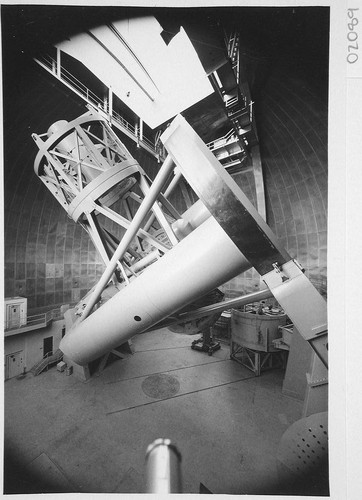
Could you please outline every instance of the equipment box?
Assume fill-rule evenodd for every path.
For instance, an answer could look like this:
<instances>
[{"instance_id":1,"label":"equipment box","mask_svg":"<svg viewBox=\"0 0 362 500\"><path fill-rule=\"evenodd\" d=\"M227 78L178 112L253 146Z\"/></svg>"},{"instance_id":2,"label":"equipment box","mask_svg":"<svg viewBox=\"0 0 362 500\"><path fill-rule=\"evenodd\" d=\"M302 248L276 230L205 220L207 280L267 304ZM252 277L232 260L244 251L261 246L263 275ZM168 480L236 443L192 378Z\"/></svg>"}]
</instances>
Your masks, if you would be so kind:
<instances>
[{"instance_id":1,"label":"equipment box","mask_svg":"<svg viewBox=\"0 0 362 500\"><path fill-rule=\"evenodd\" d=\"M67 365L65 362L61 361L57 364L57 371L63 372L66 369Z\"/></svg>"},{"instance_id":2,"label":"equipment box","mask_svg":"<svg viewBox=\"0 0 362 500\"><path fill-rule=\"evenodd\" d=\"M278 327L286 324L287 315L277 315L257 314L249 312L243 312L233 309L231 320L231 350L233 350L233 343L255 350L265 352L274 352L279 350L273 346L273 341L281 336Z\"/></svg>"},{"instance_id":3,"label":"equipment box","mask_svg":"<svg viewBox=\"0 0 362 500\"><path fill-rule=\"evenodd\" d=\"M21 297L14 297L10 298L5 298L4 307L5 330L19 328L27 324L27 298Z\"/></svg>"}]
</instances>

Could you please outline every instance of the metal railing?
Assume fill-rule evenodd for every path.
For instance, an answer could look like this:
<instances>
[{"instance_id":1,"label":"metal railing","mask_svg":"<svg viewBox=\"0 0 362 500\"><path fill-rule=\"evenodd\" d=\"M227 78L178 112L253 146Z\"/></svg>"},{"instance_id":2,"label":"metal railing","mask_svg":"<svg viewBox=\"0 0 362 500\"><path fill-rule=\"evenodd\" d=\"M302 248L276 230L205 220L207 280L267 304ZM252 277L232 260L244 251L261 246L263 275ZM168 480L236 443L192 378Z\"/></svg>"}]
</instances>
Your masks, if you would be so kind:
<instances>
[{"instance_id":1,"label":"metal railing","mask_svg":"<svg viewBox=\"0 0 362 500\"><path fill-rule=\"evenodd\" d=\"M49 72L55 77L61 81L75 92L89 104L94 107L108 114L108 110L106 109L104 100L97 95L76 78L76 77L61 65L57 68L57 61L49 55L47 55L35 60L38 64ZM127 132L137 144L143 147L157 157L159 156L155 145L151 140L144 136L140 138L137 132L136 127L132 125L123 117L118 113L112 110L110 117L114 123Z\"/></svg>"},{"instance_id":2,"label":"metal railing","mask_svg":"<svg viewBox=\"0 0 362 500\"><path fill-rule=\"evenodd\" d=\"M53 350L52 350L43 355L42 359L37 362L30 370L31 374L32 372L35 377L41 373L45 370L48 370L50 366L56 363L61 359L63 358L63 353L59 349L54 352Z\"/></svg>"},{"instance_id":3,"label":"metal railing","mask_svg":"<svg viewBox=\"0 0 362 500\"><path fill-rule=\"evenodd\" d=\"M237 32L233 32L225 42L227 49L228 55L230 59L232 64L232 68L238 85L240 80L239 61L239 35Z\"/></svg>"},{"instance_id":4,"label":"metal railing","mask_svg":"<svg viewBox=\"0 0 362 500\"><path fill-rule=\"evenodd\" d=\"M89 104L110 117L111 121L130 137L139 145L155 156L159 160L164 160L166 155L163 145L156 145L157 141L153 142L144 135L140 138L136 127L127 121L124 117L114 110L109 114L103 99L97 95L71 73L63 66L58 64L56 60L48 54L35 60L38 64L71 89L81 97ZM218 139L206 145L212 150L212 145L220 139ZM233 131L230 131L225 137L226 140L228 135Z\"/></svg>"},{"instance_id":5,"label":"metal railing","mask_svg":"<svg viewBox=\"0 0 362 500\"><path fill-rule=\"evenodd\" d=\"M114 111L113 111L112 115L112 119L116 121L125 128L133 134L134 134L135 137L138 137L136 131L136 127L132 125L126 120L118 113ZM151 141L149 141L151 145L152 145Z\"/></svg>"},{"instance_id":6,"label":"metal railing","mask_svg":"<svg viewBox=\"0 0 362 500\"><path fill-rule=\"evenodd\" d=\"M235 139L236 142L238 139L233 128L229 131L225 135L210 142L206 144L211 151L213 151L227 144L232 140L230 139Z\"/></svg>"},{"instance_id":7,"label":"metal railing","mask_svg":"<svg viewBox=\"0 0 362 500\"><path fill-rule=\"evenodd\" d=\"M88 88L73 75L61 65L60 74L60 79L62 79L71 86L84 96L88 103L92 104L94 106L104 108L104 102L102 98L98 96L92 91Z\"/></svg>"},{"instance_id":8,"label":"metal railing","mask_svg":"<svg viewBox=\"0 0 362 500\"><path fill-rule=\"evenodd\" d=\"M49 351L43 356L43 357L41 361L42 361L51 357L52 355L53 357L53 350Z\"/></svg>"},{"instance_id":9,"label":"metal railing","mask_svg":"<svg viewBox=\"0 0 362 500\"><path fill-rule=\"evenodd\" d=\"M45 319L45 314L37 314L39 315L29 316L26 318L17 318L13 320L7 320L5 324L5 331L13 329L37 325L41 325L44 323Z\"/></svg>"},{"instance_id":10,"label":"metal railing","mask_svg":"<svg viewBox=\"0 0 362 500\"><path fill-rule=\"evenodd\" d=\"M30 315L26 317L26 322L24 322L24 317L20 322L18 318L12 321L13 320L6 320L4 327L4 331L7 332L13 330L18 330L22 329L24 330L31 329L35 327L45 327L53 320L63 319L64 316L61 312L60 308L48 311L47 311L47 312L34 315Z\"/></svg>"},{"instance_id":11,"label":"metal railing","mask_svg":"<svg viewBox=\"0 0 362 500\"><path fill-rule=\"evenodd\" d=\"M228 97L224 97L224 100L226 108L229 108L235 106L239 104L239 96L237 95L226 98Z\"/></svg>"}]
</instances>

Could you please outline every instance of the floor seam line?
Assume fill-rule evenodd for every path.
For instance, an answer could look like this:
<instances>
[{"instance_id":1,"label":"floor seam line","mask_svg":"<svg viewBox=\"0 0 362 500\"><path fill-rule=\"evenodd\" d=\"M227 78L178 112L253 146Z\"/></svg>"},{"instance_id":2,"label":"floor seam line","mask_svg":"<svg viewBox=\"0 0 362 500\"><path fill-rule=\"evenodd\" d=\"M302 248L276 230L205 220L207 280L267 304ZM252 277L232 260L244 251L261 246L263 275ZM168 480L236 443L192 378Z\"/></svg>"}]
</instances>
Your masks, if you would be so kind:
<instances>
[{"instance_id":1,"label":"floor seam line","mask_svg":"<svg viewBox=\"0 0 362 500\"><path fill-rule=\"evenodd\" d=\"M225 361L231 361L228 359L224 360L219 360L211 361L206 363L202 363L185 367L183 367L167 370L152 373L144 375L141 375L124 379L120 379L115 381L105 382L104 381L104 385L109 385L120 382L133 380L159 374L172 372L190 368L191 368L210 365Z\"/></svg>"},{"instance_id":2,"label":"floor seam line","mask_svg":"<svg viewBox=\"0 0 362 500\"><path fill-rule=\"evenodd\" d=\"M171 350L180 349L191 348L191 346L190 345L186 345L184 346L168 347L157 349L150 349L142 350L138 351L136 348L134 354L148 352L155 352L165 350Z\"/></svg>"},{"instance_id":3,"label":"floor seam line","mask_svg":"<svg viewBox=\"0 0 362 500\"><path fill-rule=\"evenodd\" d=\"M205 391L231 384L249 380L255 378L255 376L251 376L245 378L217 385L210 387L204 388L173 396L169 398L165 398L154 401L147 402L142 404L122 409L106 412L105 416L111 415L116 413L120 413L125 411L134 409L139 408L153 404L158 404L156 403L162 402L196 393Z\"/></svg>"}]
</instances>

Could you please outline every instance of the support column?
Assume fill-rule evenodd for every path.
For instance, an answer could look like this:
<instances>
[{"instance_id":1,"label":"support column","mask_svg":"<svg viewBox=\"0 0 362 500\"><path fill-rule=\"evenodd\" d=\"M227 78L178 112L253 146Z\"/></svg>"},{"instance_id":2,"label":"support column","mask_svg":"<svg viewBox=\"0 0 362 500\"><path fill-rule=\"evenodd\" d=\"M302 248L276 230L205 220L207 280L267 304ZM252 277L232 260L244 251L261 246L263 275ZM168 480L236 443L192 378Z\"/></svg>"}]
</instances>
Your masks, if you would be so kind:
<instances>
[{"instance_id":1,"label":"support column","mask_svg":"<svg viewBox=\"0 0 362 500\"><path fill-rule=\"evenodd\" d=\"M109 87L108 94L108 108L109 120L111 120L113 113L113 94L112 87Z\"/></svg>"},{"instance_id":2,"label":"support column","mask_svg":"<svg viewBox=\"0 0 362 500\"><path fill-rule=\"evenodd\" d=\"M251 152L253 169L255 185L256 193L257 208L260 215L266 222L266 214L265 193L264 186L261 160L259 146L257 145L252 147Z\"/></svg>"},{"instance_id":3,"label":"support column","mask_svg":"<svg viewBox=\"0 0 362 500\"><path fill-rule=\"evenodd\" d=\"M139 124L139 137L140 141L143 141L143 121L140 117Z\"/></svg>"},{"instance_id":4,"label":"support column","mask_svg":"<svg viewBox=\"0 0 362 500\"><path fill-rule=\"evenodd\" d=\"M60 79L61 77L61 51L58 47L57 50L57 54L56 69L56 73L58 78Z\"/></svg>"}]
</instances>

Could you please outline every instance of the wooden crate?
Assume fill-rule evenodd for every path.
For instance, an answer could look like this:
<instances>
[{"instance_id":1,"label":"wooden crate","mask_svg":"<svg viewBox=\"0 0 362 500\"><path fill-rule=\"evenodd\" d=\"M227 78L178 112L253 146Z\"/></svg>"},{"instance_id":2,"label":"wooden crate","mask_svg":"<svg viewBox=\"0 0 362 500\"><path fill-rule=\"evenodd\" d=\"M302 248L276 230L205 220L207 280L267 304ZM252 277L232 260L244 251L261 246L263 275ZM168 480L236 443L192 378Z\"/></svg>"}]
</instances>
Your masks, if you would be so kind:
<instances>
[{"instance_id":1,"label":"wooden crate","mask_svg":"<svg viewBox=\"0 0 362 500\"><path fill-rule=\"evenodd\" d=\"M274 347L273 342L276 339L281 336L278 327L286 324L287 315L261 315L248 312L243 312L233 309L231 319L231 344L235 343L241 346L264 352L274 352L278 350Z\"/></svg>"}]
</instances>

